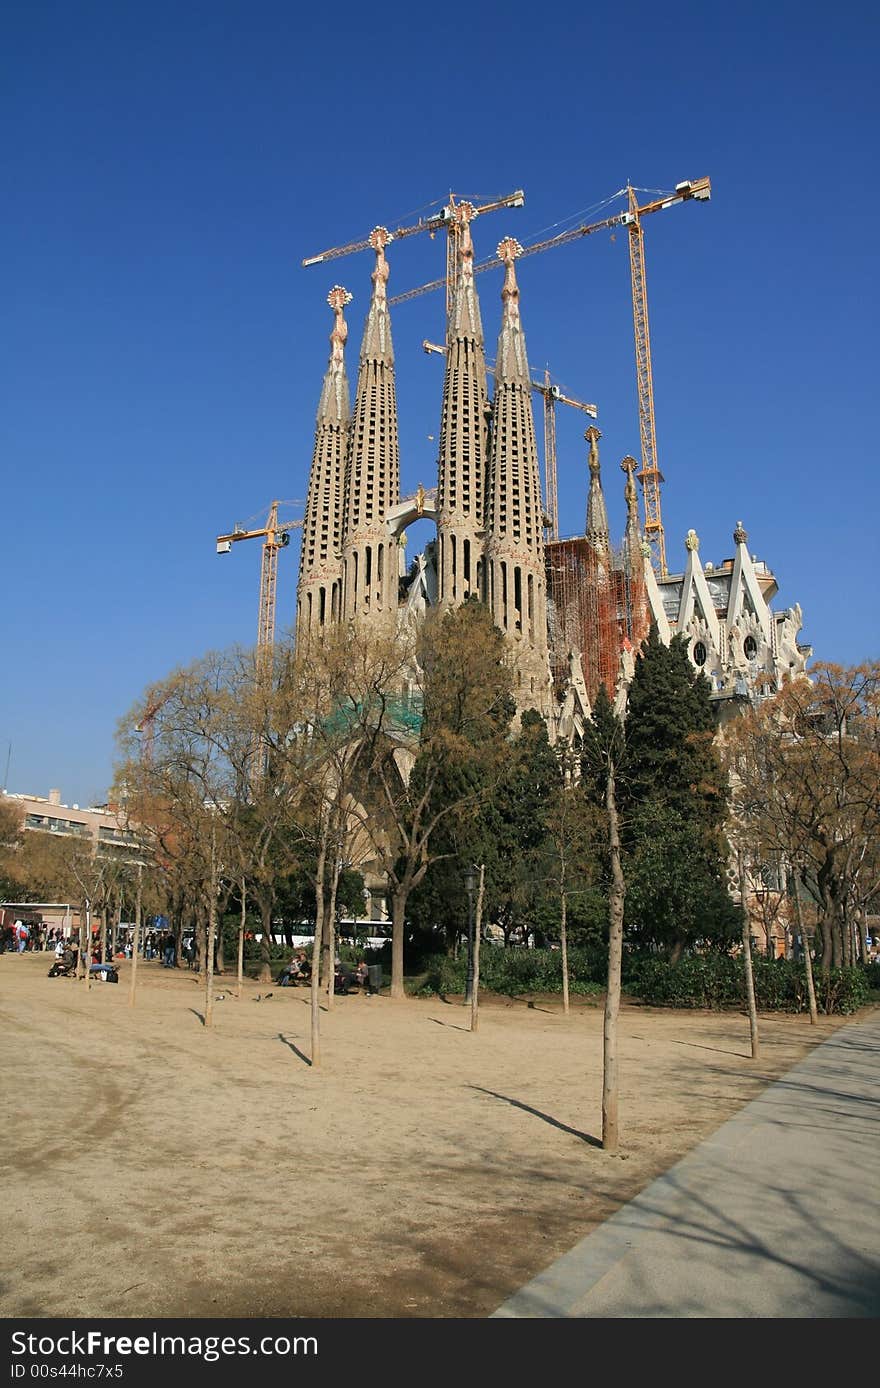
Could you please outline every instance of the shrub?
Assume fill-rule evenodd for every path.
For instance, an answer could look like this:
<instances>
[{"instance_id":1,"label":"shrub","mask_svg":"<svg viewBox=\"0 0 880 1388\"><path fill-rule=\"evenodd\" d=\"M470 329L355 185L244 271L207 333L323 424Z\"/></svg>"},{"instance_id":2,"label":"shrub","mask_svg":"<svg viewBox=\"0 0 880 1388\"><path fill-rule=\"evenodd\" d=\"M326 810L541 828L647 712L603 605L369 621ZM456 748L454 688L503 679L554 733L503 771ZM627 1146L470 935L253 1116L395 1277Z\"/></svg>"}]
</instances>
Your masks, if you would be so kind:
<instances>
[{"instance_id":1,"label":"shrub","mask_svg":"<svg viewBox=\"0 0 880 1388\"><path fill-rule=\"evenodd\" d=\"M531 992L562 993L562 963L560 951L547 949L503 948L486 944L480 950L480 988L506 996L516 996ZM462 950L457 960L447 956L434 956L419 987L421 995L442 994L460 994L465 992L467 964L466 955ZM572 994L593 995L601 991L603 985L593 977L597 959L592 951L572 949L569 953L569 986Z\"/></svg>"},{"instance_id":2,"label":"shrub","mask_svg":"<svg viewBox=\"0 0 880 1388\"><path fill-rule=\"evenodd\" d=\"M741 958L715 954L683 956L676 964L655 956L634 957L628 963L625 980L627 992L649 1005L688 1008L718 1009L743 1006L745 995L744 965ZM756 958L752 960L757 1008L764 1011L805 1012L808 1006L805 970L801 962ZM870 989L863 968L849 968L815 972L817 1009L827 1014L849 1015L867 1002Z\"/></svg>"}]
</instances>

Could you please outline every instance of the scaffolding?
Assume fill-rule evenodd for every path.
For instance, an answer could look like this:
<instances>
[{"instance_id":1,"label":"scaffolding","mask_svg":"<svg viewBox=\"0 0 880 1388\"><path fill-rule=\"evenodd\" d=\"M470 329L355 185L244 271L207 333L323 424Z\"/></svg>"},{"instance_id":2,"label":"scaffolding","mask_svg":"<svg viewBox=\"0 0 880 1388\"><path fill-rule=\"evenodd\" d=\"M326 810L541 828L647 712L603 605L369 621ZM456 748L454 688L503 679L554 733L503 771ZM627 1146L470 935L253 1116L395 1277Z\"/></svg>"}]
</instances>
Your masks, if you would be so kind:
<instances>
[{"instance_id":1,"label":"scaffolding","mask_svg":"<svg viewBox=\"0 0 880 1388\"><path fill-rule=\"evenodd\" d=\"M602 683L613 699L618 679L621 656L625 649L637 650L649 629L648 607L641 555L631 555L626 545L619 549L599 550L585 537L547 542L545 550L548 603L548 620L551 668L555 690L561 694L568 682L571 654L579 655L588 695L592 704Z\"/></svg>"}]
</instances>

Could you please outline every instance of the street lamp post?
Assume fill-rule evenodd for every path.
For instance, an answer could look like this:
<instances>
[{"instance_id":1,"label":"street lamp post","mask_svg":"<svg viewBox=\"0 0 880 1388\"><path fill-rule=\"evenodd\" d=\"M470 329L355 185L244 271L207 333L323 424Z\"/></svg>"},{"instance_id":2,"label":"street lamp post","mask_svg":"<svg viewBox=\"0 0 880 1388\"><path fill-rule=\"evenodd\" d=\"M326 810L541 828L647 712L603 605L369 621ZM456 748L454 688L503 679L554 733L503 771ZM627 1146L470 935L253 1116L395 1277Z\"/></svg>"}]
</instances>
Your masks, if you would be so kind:
<instances>
[{"instance_id":1,"label":"street lamp post","mask_svg":"<svg viewBox=\"0 0 880 1388\"><path fill-rule=\"evenodd\" d=\"M465 1002L470 1004L473 996L474 972L474 939L473 896L475 881L473 870L469 867L464 876L464 885L468 902L467 958L467 965Z\"/></svg>"}]
</instances>

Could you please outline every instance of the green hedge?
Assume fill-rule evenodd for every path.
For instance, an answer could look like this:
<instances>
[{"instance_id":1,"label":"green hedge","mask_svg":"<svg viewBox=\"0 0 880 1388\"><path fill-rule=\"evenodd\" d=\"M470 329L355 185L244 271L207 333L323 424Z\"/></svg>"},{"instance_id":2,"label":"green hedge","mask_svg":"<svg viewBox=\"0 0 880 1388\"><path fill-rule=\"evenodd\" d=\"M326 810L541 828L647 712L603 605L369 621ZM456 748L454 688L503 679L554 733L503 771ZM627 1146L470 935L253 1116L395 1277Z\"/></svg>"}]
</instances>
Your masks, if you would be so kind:
<instances>
[{"instance_id":1,"label":"green hedge","mask_svg":"<svg viewBox=\"0 0 880 1388\"><path fill-rule=\"evenodd\" d=\"M675 965L660 957L624 953L623 988L627 995L649 1005L691 1009L743 1008L745 985L742 959L723 954L685 955ZM484 944L480 953L480 988L510 997L530 993L562 993L561 951L517 948L506 949ZM808 1011L805 969L800 962L757 958L752 960L758 1010L798 1013ZM814 977L818 1011L848 1016L870 1000L869 969L859 968L816 970ZM569 950L569 980L571 993L592 997L603 992L607 976L607 956L600 950ZM447 956L433 956L417 991L423 995L465 993L466 959L463 951L457 960Z\"/></svg>"},{"instance_id":2,"label":"green hedge","mask_svg":"<svg viewBox=\"0 0 880 1388\"><path fill-rule=\"evenodd\" d=\"M562 993L562 967L561 952L557 950L503 948L486 943L480 947L480 988L510 997L532 992ZM419 990L423 994L463 994L466 986L466 958L463 950L457 960L447 956L434 956L429 962L426 977ZM594 952L572 949L569 953L569 987L572 994L593 995L602 992L603 984L595 978L597 958Z\"/></svg>"},{"instance_id":3,"label":"green hedge","mask_svg":"<svg viewBox=\"0 0 880 1388\"><path fill-rule=\"evenodd\" d=\"M742 1006L745 998L744 966L741 959L721 955L685 956L674 964L658 958L643 956L629 960L625 981L626 992L647 1004L657 1006L716 1009ZM764 1011L803 1012L809 1010L805 969L801 962L755 958L753 966L757 1008ZM815 970L814 979L818 1010L827 1014L850 1015L869 1000L870 987L863 968Z\"/></svg>"}]
</instances>

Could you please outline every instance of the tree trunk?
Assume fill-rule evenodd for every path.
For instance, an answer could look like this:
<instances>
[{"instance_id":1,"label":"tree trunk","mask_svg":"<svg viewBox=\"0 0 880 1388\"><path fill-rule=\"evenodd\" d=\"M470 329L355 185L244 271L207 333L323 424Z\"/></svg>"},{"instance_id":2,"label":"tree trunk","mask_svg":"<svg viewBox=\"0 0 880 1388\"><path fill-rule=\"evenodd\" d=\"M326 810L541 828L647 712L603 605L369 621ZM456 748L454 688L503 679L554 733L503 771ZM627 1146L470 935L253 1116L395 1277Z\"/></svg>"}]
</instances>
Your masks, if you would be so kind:
<instances>
[{"instance_id":1,"label":"tree trunk","mask_svg":"<svg viewBox=\"0 0 880 1388\"><path fill-rule=\"evenodd\" d=\"M207 912L204 906L200 904L198 911L194 943L196 950L197 966L199 974L204 974L206 970L208 926Z\"/></svg>"},{"instance_id":2,"label":"tree trunk","mask_svg":"<svg viewBox=\"0 0 880 1388\"><path fill-rule=\"evenodd\" d=\"M471 1003L470 1031L475 1032L478 1027L479 973L481 935L485 879L485 868L481 863L479 873L479 882L475 921L473 951L473 982Z\"/></svg>"},{"instance_id":3,"label":"tree trunk","mask_svg":"<svg viewBox=\"0 0 880 1388\"><path fill-rule=\"evenodd\" d=\"M312 954L311 1001L311 1066L315 1069L319 1068L321 1063L320 1040L320 1008L319 1001L320 973L324 911L324 874L326 863L326 835L322 834L319 848L315 882L316 890L315 934Z\"/></svg>"},{"instance_id":4,"label":"tree trunk","mask_svg":"<svg viewBox=\"0 0 880 1388\"><path fill-rule=\"evenodd\" d=\"M134 931L132 944L130 988L128 1001L130 1007L135 1005L138 958L141 932L142 896L142 868L138 863L138 880L135 901L135 912Z\"/></svg>"},{"instance_id":5,"label":"tree trunk","mask_svg":"<svg viewBox=\"0 0 880 1388\"><path fill-rule=\"evenodd\" d=\"M238 937L237 980L237 997L241 999L243 984L243 968L244 940L246 928L246 885L244 877L241 882L241 913Z\"/></svg>"},{"instance_id":6,"label":"tree trunk","mask_svg":"<svg viewBox=\"0 0 880 1388\"><path fill-rule=\"evenodd\" d=\"M405 883L397 883L392 894L392 972L390 990L390 998L398 1000L405 997L404 980L404 947L405 917L409 888Z\"/></svg>"},{"instance_id":7,"label":"tree trunk","mask_svg":"<svg viewBox=\"0 0 880 1388\"><path fill-rule=\"evenodd\" d=\"M617 1057L617 1027L620 1005L624 903L626 887L622 868L618 813L616 803L614 763L610 762L606 785L606 805L612 882L609 895L609 946L608 975L604 1017L603 1038L602 1147L607 1153L616 1154L619 1146L618 1108L619 1084Z\"/></svg>"},{"instance_id":8,"label":"tree trunk","mask_svg":"<svg viewBox=\"0 0 880 1388\"><path fill-rule=\"evenodd\" d=\"M804 922L800 894L795 884L795 907L798 929L803 949L805 966L810 1019L811 1025L817 1025L817 1006L813 973L810 941L807 936Z\"/></svg>"},{"instance_id":9,"label":"tree trunk","mask_svg":"<svg viewBox=\"0 0 880 1388\"><path fill-rule=\"evenodd\" d=\"M84 916L84 926L81 926L81 949L80 954L83 977L88 992L91 986L91 953L92 949L91 902L87 899L85 903Z\"/></svg>"},{"instance_id":10,"label":"tree trunk","mask_svg":"<svg viewBox=\"0 0 880 1388\"><path fill-rule=\"evenodd\" d=\"M272 983L271 967L271 945L272 941L271 924L273 901L264 894L260 897L261 933L261 963L259 977L259 981L264 984Z\"/></svg>"},{"instance_id":11,"label":"tree trunk","mask_svg":"<svg viewBox=\"0 0 880 1388\"><path fill-rule=\"evenodd\" d=\"M206 979L205 1010L205 1028L211 1027L213 1023L213 998L214 956L217 922L216 849L214 838L212 834L211 865L211 873L209 885L209 897L207 910L205 971Z\"/></svg>"},{"instance_id":12,"label":"tree trunk","mask_svg":"<svg viewBox=\"0 0 880 1388\"><path fill-rule=\"evenodd\" d=\"M750 920L747 903L747 878L743 852L739 851L737 856L741 903L743 916L742 931L742 942L746 990L747 1007L749 1020L752 1059L758 1059L760 1051L751 950Z\"/></svg>"},{"instance_id":13,"label":"tree trunk","mask_svg":"<svg viewBox=\"0 0 880 1388\"><path fill-rule=\"evenodd\" d=\"M338 860L334 859L334 863L331 872L329 897L326 908L327 918L328 963L327 968L327 997L328 1011L333 1009L335 995L336 921L336 900L340 870Z\"/></svg>"},{"instance_id":14,"label":"tree trunk","mask_svg":"<svg viewBox=\"0 0 880 1388\"><path fill-rule=\"evenodd\" d=\"M570 1011L568 960L567 947L567 895L564 885L561 894L561 925L560 932L562 975L563 1007L564 1015L568 1016Z\"/></svg>"},{"instance_id":15,"label":"tree trunk","mask_svg":"<svg viewBox=\"0 0 880 1388\"><path fill-rule=\"evenodd\" d=\"M867 910L860 909L858 915L859 923L858 927L859 931L859 944L861 961L863 965L867 965L869 961L868 933L867 926Z\"/></svg>"},{"instance_id":16,"label":"tree trunk","mask_svg":"<svg viewBox=\"0 0 880 1388\"><path fill-rule=\"evenodd\" d=\"M820 923L822 946L820 966L823 972L827 972L832 965L833 950L831 925L826 913L823 913Z\"/></svg>"},{"instance_id":17,"label":"tree trunk","mask_svg":"<svg viewBox=\"0 0 880 1388\"><path fill-rule=\"evenodd\" d=\"M215 975L222 976L225 972L225 966L223 940L223 926L218 914L216 925L215 952L215 960L214 969Z\"/></svg>"}]
</instances>

